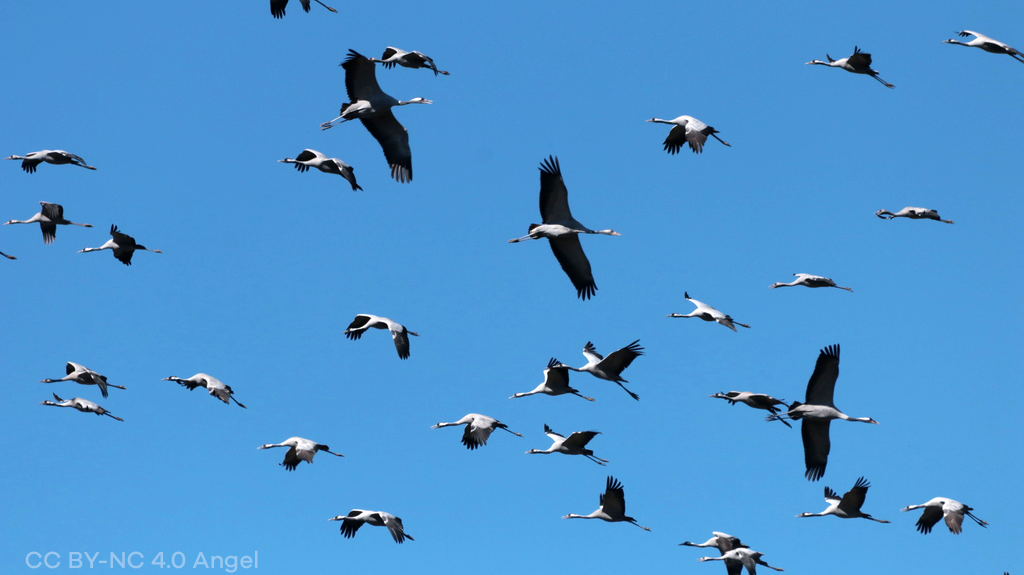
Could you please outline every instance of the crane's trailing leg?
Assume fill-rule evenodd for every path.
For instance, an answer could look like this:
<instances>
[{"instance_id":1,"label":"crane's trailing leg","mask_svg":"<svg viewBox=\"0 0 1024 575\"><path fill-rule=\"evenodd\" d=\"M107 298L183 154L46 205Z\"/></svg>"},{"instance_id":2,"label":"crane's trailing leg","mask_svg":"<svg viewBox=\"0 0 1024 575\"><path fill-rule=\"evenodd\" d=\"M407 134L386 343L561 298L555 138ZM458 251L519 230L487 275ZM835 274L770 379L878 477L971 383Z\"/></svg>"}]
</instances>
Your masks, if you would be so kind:
<instances>
[{"instance_id":1,"label":"crane's trailing leg","mask_svg":"<svg viewBox=\"0 0 1024 575\"><path fill-rule=\"evenodd\" d=\"M316 0L316 2L333 13L337 13L338 11L332 7L328 6L319 0Z\"/></svg>"},{"instance_id":2,"label":"crane's trailing leg","mask_svg":"<svg viewBox=\"0 0 1024 575\"><path fill-rule=\"evenodd\" d=\"M330 128L337 124L342 123L349 120L340 116L328 122L325 122L320 125L321 130L325 130Z\"/></svg>"}]
</instances>

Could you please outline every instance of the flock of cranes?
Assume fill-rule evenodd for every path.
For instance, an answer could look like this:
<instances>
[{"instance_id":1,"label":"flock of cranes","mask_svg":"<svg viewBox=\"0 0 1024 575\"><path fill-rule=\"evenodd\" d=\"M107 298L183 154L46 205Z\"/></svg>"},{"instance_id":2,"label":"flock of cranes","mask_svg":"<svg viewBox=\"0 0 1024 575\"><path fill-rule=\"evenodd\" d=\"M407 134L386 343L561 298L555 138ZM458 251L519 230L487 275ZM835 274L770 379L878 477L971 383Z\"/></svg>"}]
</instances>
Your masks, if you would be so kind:
<instances>
[{"instance_id":1,"label":"flock of cranes","mask_svg":"<svg viewBox=\"0 0 1024 575\"><path fill-rule=\"evenodd\" d=\"M393 107L416 103L432 104L423 97L400 102L382 91L376 80L376 66L430 69L436 75L450 75L424 53L388 47L380 58L368 58L351 49L342 65L349 102L343 104L338 117L321 125L322 130L358 118L381 147L393 177L399 183L412 182L412 164L408 133L391 112ZM879 424L869 417L850 417L834 405L834 390L839 374L839 344L821 349L802 402L787 403L766 394L743 391L723 392L708 396L770 412L767 421L800 422L805 459L805 478L815 482L824 476L831 449L829 429L833 419ZM507 240L511 243L547 238L557 261L583 301L595 297L597 288L590 264L580 241L580 234L621 235L612 229L592 230L573 218L558 158L552 155L540 163L540 224L530 224L527 235ZM512 399L533 395L575 395L591 402L596 401L569 385L570 371L589 373L597 378L616 383L636 401L640 396L625 387L622 374L644 351L638 339L604 357L588 340L582 352L588 362L577 369L552 358L544 371L544 381L531 391L511 395ZM679 545L718 548L720 557L701 557L699 561L724 561L729 575L755 571L757 565L780 571L762 560L763 555L728 534L713 531L714 537L702 544L686 542ZM646 121L673 125L663 145L666 152L676 155L686 144L695 153L701 153L709 135L728 147L717 130L693 117L684 115L671 120L655 118ZM902 511L925 509L916 528L926 534L942 518L953 534L960 533L965 515L983 527L988 524L971 513L972 508L948 498L934 498L926 503L905 507ZM861 511L870 485L862 476L842 497L828 487L823 488L828 507L820 513L802 513L796 517L836 516L890 523ZM414 539L405 532L402 519L388 512L355 509L328 519L341 522L341 535L350 539L363 524L387 528L396 543ZM621 481L609 475L597 509L588 515L567 514L562 519L599 519L609 522L626 522L651 531L626 513L624 489ZM410 358L409 336L420 336L390 318L360 313L342 334L356 341L370 328L389 331L400 359ZM544 433L553 441L548 449L531 449L525 453L580 455L602 466L609 464L586 446L601 432L577 430L565 437L544 424ZM464 425L462 444L471 451L484 446L496 428L523 437L493 417L471 412L455 422L438 422L431 429ZM343 177L354 191L362 190L350 164L307 148L294 158L279 159L304 173L311 168ZM291 472L303 461L312 464L317 451L341 457L326 445L296 436L276 444L263 444L256 449L288 448L281 465ZM41 201L42 210L27 220L10 220L4 225L39 223L45 244L54 243L57 225L93 226L64 219L63 205ZM143 246L112 224L108 241L100 247L82 249L79 253L110 249L117 260L129 266L135 251L163 252ZM232 388L211 375L198 373L188 378L165 377L191 390L202 387L225 404L247 408L235 398ZM5 159L22 160L22 169L32 174L40 163L75 165L95 171L81 157L59 150L45 150ZM65 378L41 380L44 384L69 381L98 387L104 399L110 388L126 389L107 381L107 377L76 363L67 362ZM847 59L806 62L869 75L890 89L894 87L871 69L871 55L856 49ZM737 333L736 326L751 327L684 293L684 298L696 307L689 314L671 313L670 318L696 318L721 324ZM1011 56L1024 63L1021 53L1002 43L968 30L959 35L977 37L971 42L945 41ZM54 393L54 401L43 401L40 405L64 407L125 421L98 405L82 398L63 399ZM929 219L951 224L932 209L907 207L894 213L883 209L875 214L880 218ZM773 283L770 288L793 286L832 287L853 292L826 277L797 272L795 281ZM284 17L287 0L270 0L274 18ZM300 0L305 12L310 12L310 0ZM332 13L337 11L316 0Z\"/></svg>"}]
</instances>

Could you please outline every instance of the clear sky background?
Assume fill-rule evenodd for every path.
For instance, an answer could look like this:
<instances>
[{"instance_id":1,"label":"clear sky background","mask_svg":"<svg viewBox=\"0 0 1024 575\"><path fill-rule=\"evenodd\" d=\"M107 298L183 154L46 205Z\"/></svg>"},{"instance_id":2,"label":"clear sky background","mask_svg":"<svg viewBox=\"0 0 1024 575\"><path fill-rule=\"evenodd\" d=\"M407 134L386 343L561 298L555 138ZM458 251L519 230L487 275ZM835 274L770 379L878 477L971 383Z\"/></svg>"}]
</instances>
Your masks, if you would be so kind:
<instances>
[{"instance_id":1,"label":"clear sky background","mask_svg":"<svg viewBox=\"0 0 1024 575\"><path fill-rule=\"evenodd\" d=\"M940 43L966 27L1024 49L1024 6L1019 2L643 2L456 2L368 4L331 0L338 14L292 1L283 20L272 19L266 0L247 2L5 2L0 5L0 157L55 147L80 154L98 171L44 164L30 176L15 162L0 162L0 220L29 218L42 200L64 204L66 217L95 228L60 227L54 245L44 245L37 225L0 227L4 290L4 419L2 572L21 572L29 552L68 552L141 553L146 563L181 551L190 569L197 555L259 555L259 571L321 573L360 569L413 573L723 573L723 565L696 563L706 551L676 546L722 531L738 536L788 573L1016 573L1021 535L1021 321L1021 122L1024 66L1006 56ZM415 181L396 184L375 139L356 121L320 132L346 100L341 62L350 48L378 58L387 45L425 52L452 75L378 67L379 84L395 98L429 97L435 104L395 110L410 134ZM831 456L823 481L805 481L800 431L764 421L762 412L706 397L718 391L749 390L800 401L820 348L843 346L836 405L852 416L871 416L882 424L833 423ZM538 220L539 163L550 154L559 156L574 215L591 228L614 228L622 237L584 236L599 292L581 302L544 241L506 244ZM569 396L507 399L538 384L550 356L579 367L587 340L606 354L637 339L647 351L624 374L640 401L587 374L572 374L571 383L596 403ZM964 501L992 525L954 536L941 524L925 537L899 508L941 496ZM731 149L711 140L701 155L662 151L669 128L643 120L692 115L717 128ZM793 516L824 509L823 486L844 493L862 475L873 484L863 510L892 523ZM392 511L416 540L397 547L384 529L365 527L349 541L326 519L354 508ZM388 316L416 331L410 360L400 361L385 331L350 342L341 333L358 312ZM609 473L624 483L628 513L652 529L559 517L593 512ZM429 429L473 411L496 417L526 437L497 432L485 448L470 452L460 444L461 429ZM600 430L589 447L611 462L605 469L581 457L523 455L550 446L543 424L560 431ZM294 436L308 437L343 453L288 472L278 465L285 451L255 449ZM342 178L277 163L310 147L350 163L365 191L353 193ZM67 360L84 364L126 387L103 399L95 388L38 380L62 375ZM139 252L128 268L106 253L75 253L105 243L111 223L162 254ZM160 379L206 372L233 387L245 410ZM891 91L870 78L803 63L848 56L856 45L870 53ZM693 310L683 291L753 326L737 334L716 324L664 317ZM126 422L37 405L53 393L97 401ZM767 289L796 271L828 276L854 290ZM875 218L876 209L932 207L957 224Z\"/></svg>"}]
</instances>

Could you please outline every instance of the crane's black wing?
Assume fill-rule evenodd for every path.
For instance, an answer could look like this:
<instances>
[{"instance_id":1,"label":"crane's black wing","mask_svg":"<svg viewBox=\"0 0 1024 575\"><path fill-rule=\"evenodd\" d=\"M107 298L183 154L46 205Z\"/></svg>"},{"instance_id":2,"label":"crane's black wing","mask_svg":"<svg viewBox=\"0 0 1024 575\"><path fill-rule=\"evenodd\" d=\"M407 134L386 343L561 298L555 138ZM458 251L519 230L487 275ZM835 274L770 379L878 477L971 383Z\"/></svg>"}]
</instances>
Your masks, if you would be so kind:
<instances>
[{"instance_id":1,"label":"crane's black wing","mask_svg":"<svg viewBox=\"0 0 1024 575\"><path fill-rule=\"evenodd\" d=\"M549 238L551 249L563 270L576 288L578 297L585 300L591 298L597 290L590 263L583 250L579 239L578 234L567 234L553 238Z\"/></svg>"},{"instance_id":2,"label":"crane's black wing","mask_svg":"<svg viewBox=\"0 0 1024 575\"><path fill-rule=\"evenodd\" d=\"M830 440L829 436L830 420L805 419L802 422L801 430L805 454L805 463L806 467L805 476L809 481L817 481L824 475L830 448Z\"/></svg>"},{"instance_id":3,"label":"crane's black wing","mask_svg":"<svg viewBox=\"0 0 1024 575\"><path fill-rule=\"evenodd\" d=\"M814 369L807 386L805 403L811 405L821 405L834 407L834 388L839 374L840 348L838 343L821 350Z\"/></svg>"},{"instance_id":4,"label":"crane's black wing","mask_svg":"<svg viewBox=\"0 0 1024 575\"><path fill-rule=\"evenodd\" d=\"M391 176L400 183L406 183L412 180L411 150L407 130L399 123L390 109L369 118L359 118L363 124L380 145L391 169Z\"/></svg>"}]
</instances>

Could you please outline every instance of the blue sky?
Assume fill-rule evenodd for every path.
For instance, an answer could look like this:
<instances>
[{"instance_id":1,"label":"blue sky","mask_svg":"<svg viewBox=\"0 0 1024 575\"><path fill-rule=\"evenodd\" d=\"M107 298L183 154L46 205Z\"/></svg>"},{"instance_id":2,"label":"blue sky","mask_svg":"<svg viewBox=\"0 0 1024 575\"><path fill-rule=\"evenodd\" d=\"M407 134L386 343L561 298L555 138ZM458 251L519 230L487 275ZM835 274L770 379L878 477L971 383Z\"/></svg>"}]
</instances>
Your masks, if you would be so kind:
<instances>
[{"instance_id":1,"label":"blue sky","mask_svg":"<svg viewBox=\"0 0 1024 575\"><path fill-rule=\"evenodd\" d=\"M1018 407L1021 347L1020 106L1024 68L1009 57L940 43L966 27L1024 49L1024 8L1018 3L709 3L411 3L395 8L329 1L340 14L292 3L280 21L260 2L2 4L1 156L55 148L80 154L98 171L46 164L29 176L14 162L0 163L0 219L28 219L43 200L64 204L65 216L95 228L60 227L55 244L44 246L36 226L0 227L4 286L6 403L2 564L5 572L25 572L28 553L71 553L140 553L150 571L153 558L259 555L259 571L319 573L353 568L435 573L472 568L496 573L637 572L722 573L722 565L695 562L704 552L675 545L728 531L791 573L1010 573L1020 538L1021 420ZM375 57L388 45L425 52L452 75L377 69L382 89L399 99L427 97L435 104L395 110L410 134L415 178L409 185L393 182L379 146L358 122L319 131L346 100L341 62L350 48ZM823 481L805 481L799 430L764 422L761 412L706 397L718 391L749 390L800 401L819 349L835 342L843 346L836 405L850 415L874 417L882 425L832 424L832 455ZM623 236L582 238L600 291L582 303L543 241L507 245L537 221L538 165L547 155L558 155L575 217L594 229L617 229ZM573 373L571 383L596 403L569 396L507 399L538 384L550 356L579 367L587 340L606 354L639 338L646 351L624 374L639 403L608 382ZM916 533L917 514L898 510L938 496L962 500L991 526ZM692 114L718 129L731 148L710 141L701 155L661 151L669 127L643 121ZM893 524L793 516L824 509L823 486L844 493L862 475L872 484L864 510ZM356 507L400 515L415 541L397 547L383 529L367 527L347 541L327 519ZM386 332L349 342L341 333L358 312L388 316L416 331L410 360L399 361ZM558 518L595 509L609 473L625 484L627 512L652 529ZM456 429L428 429L471 412L495 416L525 438L499 433L480 451L465 450ZM611 463L604 469L581 457L523 455L550 446L543 424L562 432L600 430L589 446ZM308 147L351 163L365 191L353 193L343 179L277 163ZM345 455L284 471L282 450L255 450L293 436L309 437ZM111 223L162 254L137 253L130 268L104 253L75 253L106 241ZM866 77L803 63L852 53L855 44L869 53L893 91ZM38 381L61 375L66 361L84 364L126 387L104 399L91 387ZM160 379L206 372L233 387L245 410ZM692 310L683 291L754 327L737 334L714 324L663 317ZM53 393L97 401L126 422L37 405ZM767 289L796 271L824 275L855 290ZM957 224L874 218L876 209L934 208Z\"/></svg>"}]
</instances>

